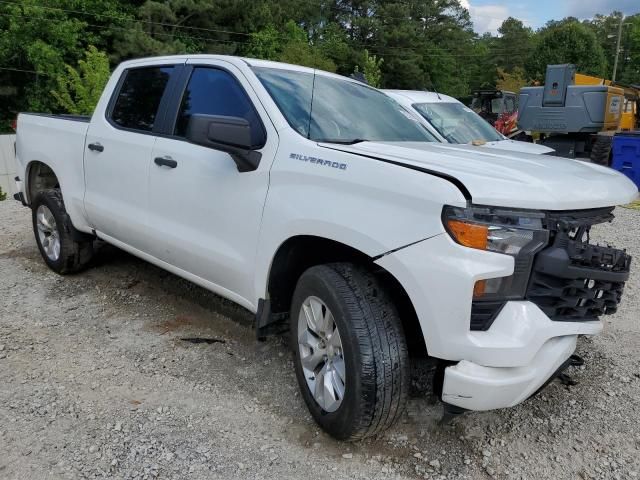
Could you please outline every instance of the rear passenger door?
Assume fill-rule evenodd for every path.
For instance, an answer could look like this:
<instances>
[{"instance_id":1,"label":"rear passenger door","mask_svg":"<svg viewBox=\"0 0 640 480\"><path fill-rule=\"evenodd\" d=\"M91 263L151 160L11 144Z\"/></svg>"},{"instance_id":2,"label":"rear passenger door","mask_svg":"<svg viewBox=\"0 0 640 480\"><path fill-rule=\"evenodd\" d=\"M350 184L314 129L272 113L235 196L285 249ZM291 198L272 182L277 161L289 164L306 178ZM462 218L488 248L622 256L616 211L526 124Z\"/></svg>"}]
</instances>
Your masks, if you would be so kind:
<instances>
[{"instance_id":1,"label":"rear passenger door","mask_svg":"<svg viewBox=\"0 0 640 480\"><path fill-rule=\"evenodd\" d=\"M263 207L267 192L270 166L278 146L278 137L249 82L242 72L230 63L215 60L202 64L186 65L183 79L184 87L175 100L175 121L169 132L158 139L153 150L149 179L149 223L152 236L158 239L153 248L154 256L197 277L207 282L207 287L250 308L247 299L252 297L254 264ZM240 172L231 156L223 151L190 143L184 138L192 114L203 114L246 118L252 128L252 136L260 137L251 143L263 145L261 162L256 171Z\"/></svg>"},{"instance_id":2,"label":"rear passenger door","mask_svg":"<svg viewBox=\"0 0 640 480\"><path fill-rule=\"evenodd\" d=\"M87 134L84 160L86 189L84 203L87 215L92 225L102 236L111 238L142 251L149 251L149 241L147 225L148 179L150 160L157 133L162 127L162 110L176 77L175 73L182 68L181 64L147 64L143 66L127 68L121 75L103 115L94 115Z\"/></svg>"}]
</instances>

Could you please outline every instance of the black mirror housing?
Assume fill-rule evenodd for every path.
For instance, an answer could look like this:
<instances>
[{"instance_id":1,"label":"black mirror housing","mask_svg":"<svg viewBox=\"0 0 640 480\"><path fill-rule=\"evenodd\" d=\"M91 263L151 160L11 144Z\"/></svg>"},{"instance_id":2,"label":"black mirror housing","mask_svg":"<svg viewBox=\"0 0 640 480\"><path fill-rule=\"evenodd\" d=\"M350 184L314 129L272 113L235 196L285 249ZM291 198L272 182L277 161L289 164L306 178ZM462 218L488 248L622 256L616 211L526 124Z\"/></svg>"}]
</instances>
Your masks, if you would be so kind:
<instances>
[{"instance_id":1,"label":"black mirror housing","mask_svg":"<svg viewBox=\"0 0 640 480\"><path fill-rule=\"evenodd\" d=\"M246 119L239 117L199 114L192 114L189 120L186 133L186 139L193 143L229 153L235 162L239 171L244 172L256 170L260 162L261 154L255 150L265 145L252 145L252 127Z\"/></svg>"}]
</instances>

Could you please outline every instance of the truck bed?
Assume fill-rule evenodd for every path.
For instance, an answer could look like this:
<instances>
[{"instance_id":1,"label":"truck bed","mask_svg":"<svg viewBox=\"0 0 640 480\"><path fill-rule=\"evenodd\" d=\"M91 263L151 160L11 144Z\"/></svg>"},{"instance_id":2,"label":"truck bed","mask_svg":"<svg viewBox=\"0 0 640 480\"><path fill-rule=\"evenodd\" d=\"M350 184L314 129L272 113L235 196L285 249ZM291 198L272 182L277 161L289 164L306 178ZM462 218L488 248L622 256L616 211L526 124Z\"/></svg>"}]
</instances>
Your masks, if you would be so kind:
<instances>
[{"instance_id":1,"label":"truck bed","mask_svg":"<svg viewBox=\"0 0 640 480\"><path fill-rule=\"evenodd\" d=\"M60 186L65 193L66 210L77 218L82 218L81 214L83 207L82 202L84 194L84 165L85 139L89 126L90 117L73 115L58 115L35 113L21 113L18 117L16 144L16 154L17 174L22 179L26 179L29 172L29 164L36 161L45 163L51 168L60 182Z\"/></svg>"}]
</instances>

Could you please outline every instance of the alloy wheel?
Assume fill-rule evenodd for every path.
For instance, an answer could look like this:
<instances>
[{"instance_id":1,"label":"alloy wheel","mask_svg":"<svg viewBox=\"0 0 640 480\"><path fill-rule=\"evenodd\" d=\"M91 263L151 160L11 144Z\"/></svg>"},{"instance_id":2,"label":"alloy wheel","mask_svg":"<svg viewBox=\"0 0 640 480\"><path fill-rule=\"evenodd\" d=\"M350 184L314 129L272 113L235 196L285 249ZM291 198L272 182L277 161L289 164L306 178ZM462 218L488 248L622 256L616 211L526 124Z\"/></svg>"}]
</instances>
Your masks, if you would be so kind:
<instances>
[{"instance_id":1,"label":"alloy wheel","mask_svg":"<svg viewBox=\"0 0 640 480\"><path fill-rule=\"evenodd\" d=\"M298 325L298 334L299 356L307 385L314 399L325 412L335 412L340 406L345 394L346 377L344 353L340 335L332 313L324 302L317 297L311 296L305 299L299 312Z\"/></svg>"},{"instance_id":2,"label":"alloy wheel","mask_svg":"<svg viewBox=\"0 0 640 480\"><path fill-rule=\"evenodd\" d=\"M45 204L39 206L36 213L37 223L37 232L40 243L48 259L54 262L58 260L60 253L61 244L60 243L60 237L55 218L51 211Z\"/></svg>"}]
</instances>

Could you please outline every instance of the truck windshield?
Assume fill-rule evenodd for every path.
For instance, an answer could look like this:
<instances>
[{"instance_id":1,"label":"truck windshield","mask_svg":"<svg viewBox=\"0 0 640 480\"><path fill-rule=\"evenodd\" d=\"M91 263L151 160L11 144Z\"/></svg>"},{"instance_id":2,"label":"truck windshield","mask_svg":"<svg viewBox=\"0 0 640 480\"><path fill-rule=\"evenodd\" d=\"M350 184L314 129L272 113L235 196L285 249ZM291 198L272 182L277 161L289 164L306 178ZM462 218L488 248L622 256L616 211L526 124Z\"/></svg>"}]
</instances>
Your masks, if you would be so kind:
<instances>
[{"instance_id":1,"label":"truck windshield","mask_svg":"<svg viewBox=\"0 0 640 480\"><path fill-rule=\"evenodd\" d=\"M436 103L417 103L412 105L446 140L451 143L461 144L470 143L476 140L489 141L499 141L504 139L492 126L472 110L461 103L445 102L440 102Z\"/></svg>"},{"instance_id":2,"label":"truck windshield","mask_svg":"<svg viewBox=\"0 0 640 480\"><path fill-rule=\"evenodd\" d=\"M433 142L438 141L394 101L383 93L366 85L325 75L271 68L255 67L254 71L289 123L298 133L314 141L340 143L355 143L363 141L420 141Z\"/></svg>"}]
</instances>

